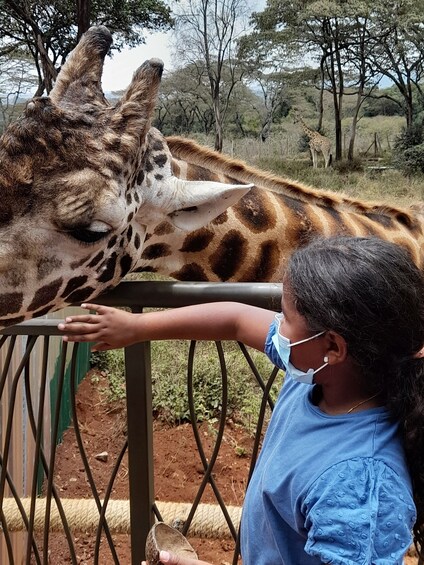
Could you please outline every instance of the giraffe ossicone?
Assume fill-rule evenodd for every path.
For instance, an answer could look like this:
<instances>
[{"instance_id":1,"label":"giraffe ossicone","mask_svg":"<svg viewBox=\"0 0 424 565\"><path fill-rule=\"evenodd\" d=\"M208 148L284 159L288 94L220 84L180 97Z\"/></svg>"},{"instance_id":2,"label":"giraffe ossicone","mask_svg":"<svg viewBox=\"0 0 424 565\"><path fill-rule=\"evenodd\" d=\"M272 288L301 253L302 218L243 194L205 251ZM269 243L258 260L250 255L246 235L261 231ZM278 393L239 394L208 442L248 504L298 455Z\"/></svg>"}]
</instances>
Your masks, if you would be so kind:
<instances>
[{"instance_id":1,"label":"giraffe ossicone","mask_svg":"<svg viewBox=\"0 0 424 565\"><path fill-rule=\"evenodd\" d=\"M132 82L116 105L111 107L105 99L101 87L101 77L104 59L113 39L107 28L100 26L87 31L62 68L50 96L30 99L23 115L5 131L0 141L0 328L61 308L68 304L88 300L113 287L138 264L143 247L147 227L165 221L180 228L197 229L212 220L249 191L249 186L184 181L175 177L171 169L172 157L160 133L150 127L164 63L157 59L148 60L135 72Z\"/></svg>"}]
</instances>

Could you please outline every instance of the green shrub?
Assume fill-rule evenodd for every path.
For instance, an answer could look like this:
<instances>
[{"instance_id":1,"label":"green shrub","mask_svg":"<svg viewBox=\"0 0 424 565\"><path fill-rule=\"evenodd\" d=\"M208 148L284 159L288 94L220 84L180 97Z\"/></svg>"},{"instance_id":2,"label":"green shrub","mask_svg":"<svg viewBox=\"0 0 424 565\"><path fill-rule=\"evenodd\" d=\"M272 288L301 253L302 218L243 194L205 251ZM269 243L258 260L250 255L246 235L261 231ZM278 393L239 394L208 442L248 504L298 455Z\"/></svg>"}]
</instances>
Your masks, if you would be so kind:
<instances>
[{"instance_id":1,"label":"green shrub","mask_svg":"<svg viewBox=\"0 0 424 565\"><path fill-rule=\"evenodd\" d=\"M364 169L362 161L358 158L355 158L351 160L344 159L339 161L333 161L332 166L337 172L341 174L345 174L353 172L363 172Z\"/></svg>"},{"instance_id":2,"label":"green shrub","mask_svg":"<svg viewBox=\"0 0 424 565\"><path fill-rule=\"evenodd\" d=\"M395 165L406 174L417 174L424 173L424 143L417 145L413 146L406 149L400 154L394 160Z\"/></svg>"},{"instance_id":3,"label":"green shrub","mask_svg":"<svg viewBox=\"0 0 424 565\"><path fill-rule=\"evenodd\" d=\"M152 341L152 369L153 411L157 418L173 423L190 420L187 389L187 366L189 343L184 341ZM241 423L252 433L255 429L262 396L261 391L236 343L227 342L223 344L228 375L228 400L227 405L228 415ZM221 413L222 391L221 372L215 345L207 342L198 342L196 346L193 375L193 393L195 412L198 421L213 420ZM123 350L113 350L93 354L92 361L108 378L108 389L104 390L106 401L121 400L125 395ZM255 365L265 381L271 373L273 366L263 353L249 350ZM273 385L271 397L275 400L281 385L281 375L277 383Z\"/></svg>"}]
</instances>

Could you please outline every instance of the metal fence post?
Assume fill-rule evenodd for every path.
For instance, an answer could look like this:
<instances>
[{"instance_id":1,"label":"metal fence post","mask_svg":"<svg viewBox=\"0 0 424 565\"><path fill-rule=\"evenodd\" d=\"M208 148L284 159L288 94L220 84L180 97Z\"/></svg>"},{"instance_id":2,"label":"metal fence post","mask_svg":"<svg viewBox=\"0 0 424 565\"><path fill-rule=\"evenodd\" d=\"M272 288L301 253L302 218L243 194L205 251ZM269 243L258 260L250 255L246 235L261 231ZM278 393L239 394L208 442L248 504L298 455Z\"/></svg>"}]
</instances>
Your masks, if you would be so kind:
<instances>
[{"instance_id":1,"label":"metal fence post","mask_svg":"<svg viewBox=\"0 0 424 565\"><path fill-rule=\"evenodd\" d=\"M146 342L129 346L125 350L126 384L126 392L128 431L128 453L131 537L131 565L140 565L145 556L145 542L147 534L154 521L154 517L152 509L154 498L153 469L153 431L152 408L151 365L151 356L150 343Z\"/></svg>"}]
</instances>

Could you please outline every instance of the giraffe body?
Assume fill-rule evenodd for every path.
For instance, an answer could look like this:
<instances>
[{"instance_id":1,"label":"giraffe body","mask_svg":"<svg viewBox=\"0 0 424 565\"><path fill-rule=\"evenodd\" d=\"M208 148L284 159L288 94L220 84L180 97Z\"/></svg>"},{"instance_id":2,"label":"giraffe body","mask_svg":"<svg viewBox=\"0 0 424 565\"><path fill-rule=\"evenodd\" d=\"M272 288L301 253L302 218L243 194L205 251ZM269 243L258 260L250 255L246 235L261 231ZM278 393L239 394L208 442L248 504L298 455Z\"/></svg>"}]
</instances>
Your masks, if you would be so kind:
<instances>
[{"instance_id":1,"label":"giraffe body","mask_svg":"<svg viewBox=\"0 0 424 565\"><path fill-rule=\"evenodd\" d=\"M327 168L331 163L331 142L327 137L322 135L318 132L308 127L301 116L299 114L295 114L295 123L299 122L305 134L309 139L308 143L311 153L313 165L314 168L318 168L319 155L322 154L324 161L324 167Z\"/></svg>"},{"instance_id":2,"label":"giraffe body","mask_svg":"<svg viewBox=\"0 0 424 565\"><path fill-rule=\"evenodd\" d=\"M149 232L137 271L153 271L182 280L213 281L280 281L286 261L294 249L319 236L329 236L339 234L363 236L376 236L404 246L418 265L423 269L424 261L424 216L419 206L406 209L388 206L382 203L362 202L337 193L328 192L305 186L300 183L261 171L190 141L172 136L166 140L173 157L173 169L179 177L211 179L223 182L251 182L256 186L234 205L206 226L188 233L173 229L169 223L163 222Z\"/></svg>"}]
</instances>

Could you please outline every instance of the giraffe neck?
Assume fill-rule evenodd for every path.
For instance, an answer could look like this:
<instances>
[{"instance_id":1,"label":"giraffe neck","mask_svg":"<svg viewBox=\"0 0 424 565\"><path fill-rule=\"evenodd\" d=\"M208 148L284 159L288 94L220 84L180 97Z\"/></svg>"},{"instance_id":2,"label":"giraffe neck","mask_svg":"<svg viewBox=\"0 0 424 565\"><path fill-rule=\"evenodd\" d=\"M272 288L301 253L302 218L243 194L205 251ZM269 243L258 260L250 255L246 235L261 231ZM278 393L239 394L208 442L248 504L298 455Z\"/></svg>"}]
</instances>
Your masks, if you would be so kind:
<instances>
[{"instance_id":1,"label":"giraffe neck","mask_svg":"<svg viewBox=\"0 0 424 565\"><path fill-rule=\"evenodd\" d=\"M303 130L306 135L311 139L320 135L315 131L308 127L304 121L303 118L299 118L300 123Z\"/></svg>"},{"instance_id":2,"label":"giraffe neck","mask_svg":"<svg viewBox=\"0 0 424 565\"><path fill-rule=\"evenodd\" d=\"M222 281L279 281L287 259L297 247L316 237L340 234L360 236L375 236L403 245L417 264L423 267L424 231L424 218L411 210L364 202L336 193L318 190L287 179L257 170L239 161L232 160L192 142L178 138L168 138L167 142L173 157L173 170L178 177L189 179L197 178L246 183L251 182L256 185L246 196L204 228L188 233L173 229L167 221L149 229L145 247L136 271L152 271L181 280Z\"/></svg>"}]
</instances>

